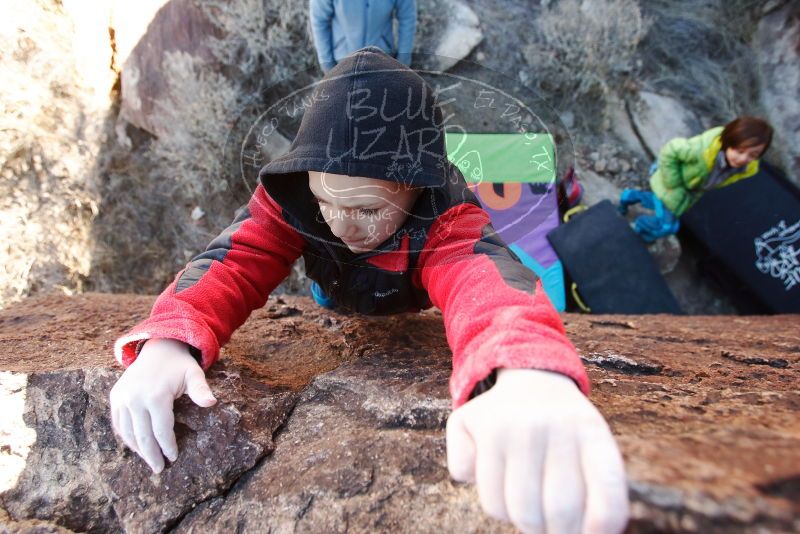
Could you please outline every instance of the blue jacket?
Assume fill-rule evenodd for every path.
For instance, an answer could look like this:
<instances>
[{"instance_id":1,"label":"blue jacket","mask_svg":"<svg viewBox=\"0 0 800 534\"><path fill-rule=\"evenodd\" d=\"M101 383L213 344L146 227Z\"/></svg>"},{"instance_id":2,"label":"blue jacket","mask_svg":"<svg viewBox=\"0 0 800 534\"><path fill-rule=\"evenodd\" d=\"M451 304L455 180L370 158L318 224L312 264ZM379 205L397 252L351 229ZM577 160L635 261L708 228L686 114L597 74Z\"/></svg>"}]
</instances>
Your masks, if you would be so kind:
<instances>
[{"instance_id":1,"label":"blue jacket","mask_svg":"<svg viewBox=\"0 0 800 534\"><path fill-rule=\"evenodd\" d=\"M416 27L416 0L310 0L310 21L318 57L323 72L327 72L342 59L357 50L370 45L377 46L406 65L410 64L411 54ZM394 43L393 26L393 17L398 18L398 40Z\"/></svg>"}]
</instances>

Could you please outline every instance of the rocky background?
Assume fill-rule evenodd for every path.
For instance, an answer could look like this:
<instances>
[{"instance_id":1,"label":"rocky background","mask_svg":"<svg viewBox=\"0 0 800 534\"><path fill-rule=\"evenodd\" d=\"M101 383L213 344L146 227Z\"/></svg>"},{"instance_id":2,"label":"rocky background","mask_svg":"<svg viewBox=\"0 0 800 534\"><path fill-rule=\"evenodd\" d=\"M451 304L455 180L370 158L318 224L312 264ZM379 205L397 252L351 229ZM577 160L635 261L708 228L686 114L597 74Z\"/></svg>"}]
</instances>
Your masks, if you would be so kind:
<instances>
[{"instance_id":1,"label":"rocky background","mask_svg":"<svg viewBox=\"0 0 800 534\"><path fill-rule=\"evenodd\" d=\"M320 77L310 36L305 3L272 0L142 0L138 2L62 0L0 1L4 15L0 30L1 115L0 140L0 307L52 287L68 294L85 291L156 293L231 220L234 210L247 199L247 191L238 172L235 149L258 112L273 99L276 82L301 85ZM647 166L666 138L689 135L745 112L767 117L776 127L777 139L769 158L799 184L800 141L800 8L793 0L639 0L584 0L534 1L420 0L416 51L443 55L435 62L419 54L415 64L470 76L478 63L537 92L555 111L568 132L571 149L563 159L575 161L591 202L615 196L620 187L645 184ZM691 253L673 239L654 252L684 308L691 313L734 313L726 299L695 275ZM303 292L302 265L281 291ZM278 154L289 140L267 148Z\"/></svg>"},{"instance_id":2,"label":"rocky background","mask_svg":"<svg viewBox=\"0 0 800 534\"><path fill-rule=\"evenodd\" d=\"M219 403L211 409L198 408L184 396L175 403L179 458L156 477L138 457L121 446L111 431L107 395L122 370L108 360L113 339L148 313L153 296L88 295L33 297L0 312L0 533L67 532L514 532L483 514L474 487L450 481L446 466L444 426L451 407L447 386L451 357L439 312L373 318L341 315L318 307L307 297L273 297L235 334L208 376ZM762 534L800 532L800 393L797 388L800 365L800 316L758 317L591 316L565 315L566 328L585 363L593 385L592 399L610 423L625 458L633 517L627 533Z\"/></svg>"},{"instance_id":3,"label":"rocky background","mask_svg":"<svg viewBox=\"0 0 800 534\"><path fill-rule=\"evenodd\" d=\"M206 411L181 398L175 406L180 456L159 478L114 439L108 416L107 394L121 370L110 362L112 340L148 313L153 296L74 294L88 291L156 294L181 266L226 225L248 194L235 162L236 147L259 112L275 98L278 81L285 89L319 79L304 3L275 0L98 0L0 0L0 121L0 532L146 532L511 531L483 515L472 487L450 482L445 465L443 426L451 406L447 394L450 355L437 311L392 318L356 318L328 312L297 296L275 296L237 332L209 377L220 404ZM415 66L474 76L477 63L537 92L559 117L590 204L617 196L621 187L645 184L646 168L664 140L719 124L742 112L768 117L778 134L769 158L800 185L800 7L795 0L540 0L420 0ZM566 327L586 363L594 386L593 398L610 423L626 458L633 518L628 532L779 533L800 532L799 317L614 317L566 315ZM731 304L695 274L691 252L672 239L653 251L685 310L695 313L733 313ZM302 264L279 292L304 292ZM266 158L286 149L288 138L267 148Z\"/></svg>"}]
</instances>

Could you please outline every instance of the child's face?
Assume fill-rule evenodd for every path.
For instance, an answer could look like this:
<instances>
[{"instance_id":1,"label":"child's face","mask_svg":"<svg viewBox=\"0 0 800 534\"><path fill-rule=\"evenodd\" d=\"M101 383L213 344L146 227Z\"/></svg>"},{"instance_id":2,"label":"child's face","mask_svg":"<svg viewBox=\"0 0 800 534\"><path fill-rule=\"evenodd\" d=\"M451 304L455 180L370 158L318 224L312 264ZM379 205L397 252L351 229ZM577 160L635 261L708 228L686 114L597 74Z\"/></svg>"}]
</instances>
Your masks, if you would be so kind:
<instances>
[{"instance_id":1,"label":"child's face","mask_svg":"<svg viewBox=\"0 0 800 534\"><path fill-rule=\"evenodd\" d=\"M733 167L742 167L759 158L762 154L766 146L762 144L745 148L733 147L726 148L725 156L729 164Z\"/></svg>"},{"instance_id":2,"label":"child's face","mask_svg":"<svg viewBox=\"0 0 800 534\"><path fill-rule=\"evenodd\" d=\"M320 211L331 230L353 253L362 253L372 250L382 243L402 226L409 214L422 189L377 179L308 171L310 190L319 203Z\"/></svg>"}]
</instances>

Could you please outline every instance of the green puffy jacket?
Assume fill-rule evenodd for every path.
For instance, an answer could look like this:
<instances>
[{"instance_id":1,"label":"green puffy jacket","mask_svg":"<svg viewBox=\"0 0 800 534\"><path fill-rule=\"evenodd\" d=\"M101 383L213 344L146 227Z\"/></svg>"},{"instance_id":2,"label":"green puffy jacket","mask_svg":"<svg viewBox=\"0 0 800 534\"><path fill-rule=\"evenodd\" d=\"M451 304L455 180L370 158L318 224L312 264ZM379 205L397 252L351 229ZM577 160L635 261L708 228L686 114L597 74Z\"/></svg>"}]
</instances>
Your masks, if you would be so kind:
<instances>
[{"instance_id":1,"label":"green puffy jacket","mask_svg":"<svg viewBox=\"0 0 800 534\"><path fill-rule=\"evenodd\" d=\"M650 178L651 189L673 214L679 217L693 205L704 193L703 188L720 150L722 127L716 127L690 138L674 138L664 145L659 155L658 169ZM745 178L752 176L758 172L759 164L758 160L753 160L742 172L733 175L714 188L723 187Z\"/></svg>"}]
</instances>

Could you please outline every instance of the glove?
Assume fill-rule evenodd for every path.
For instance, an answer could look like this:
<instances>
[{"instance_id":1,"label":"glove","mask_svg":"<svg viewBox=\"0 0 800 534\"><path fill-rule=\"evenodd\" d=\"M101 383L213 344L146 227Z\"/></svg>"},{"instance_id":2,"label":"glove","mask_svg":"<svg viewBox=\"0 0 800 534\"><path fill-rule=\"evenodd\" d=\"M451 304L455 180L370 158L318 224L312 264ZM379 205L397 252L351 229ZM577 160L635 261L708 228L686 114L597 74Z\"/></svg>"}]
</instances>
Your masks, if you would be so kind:
<instances>
[{"instance_id":1,"label":"glove","mask_svg":"<svg viewBox=\"0 0 800 534\"><path fill-rule=\"evenodd\" d=\"M160 473L164 467L164 456L174 462L177 457L177 446L174 430L173 401L185 393L200 407L211 407L217 402L206 381L203 370L190 353L187 345L179 341L170 339L151 339L146 342L137 358L125 371L109 393L113 428L127 446L143 458L155 473Z\"/></svg>"},{"instance_id":2,"label":"glove","mask_svg":"<svg viewBox=\"0 0 800 534\"><path fill-rule=\"evenodd\" d=\"M625 528L628 518L627 486L622 458L604 418L568 377L553 372L525 369L499 369L496 384L489 390L456 409L448 419L446 436L448 465L451 476L458 481L476 483L482 508L489 515L512 523L523 532L541 534L592 533L619 533Z\"/></svg>"}]
</instances>

